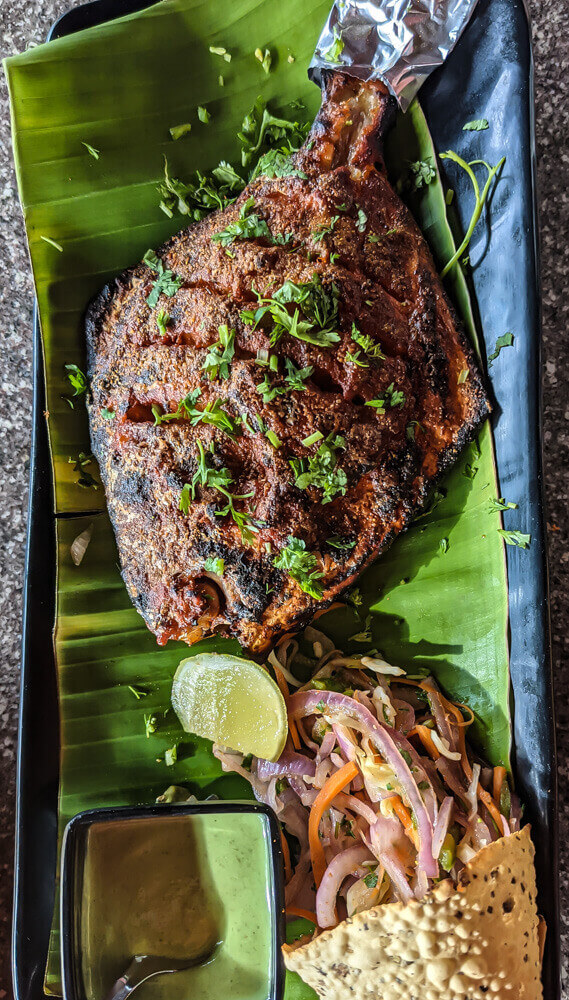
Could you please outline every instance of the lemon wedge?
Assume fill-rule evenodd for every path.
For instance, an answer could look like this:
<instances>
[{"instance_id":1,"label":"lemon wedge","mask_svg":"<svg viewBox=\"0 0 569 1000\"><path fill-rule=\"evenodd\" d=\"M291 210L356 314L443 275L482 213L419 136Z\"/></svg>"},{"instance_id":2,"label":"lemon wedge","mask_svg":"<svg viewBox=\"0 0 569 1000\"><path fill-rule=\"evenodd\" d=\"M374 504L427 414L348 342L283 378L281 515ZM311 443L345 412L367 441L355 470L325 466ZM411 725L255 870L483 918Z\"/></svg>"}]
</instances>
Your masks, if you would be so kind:
<instances>
[{"instance_id":1,"label":"lemon wedge","mask_svg":"<svg viewBox=\"0 0 569 1000\"><path fill-rule=\"evenodd\" d=\"M174 677L172 691L172 705L185 731L211 740L231 749L272 761L277 760L284 749L288 730L287 710L283 696L277 685L266 670L253 661L228 654L202 653L181 661Z\"/></svg>"}]
</instances>

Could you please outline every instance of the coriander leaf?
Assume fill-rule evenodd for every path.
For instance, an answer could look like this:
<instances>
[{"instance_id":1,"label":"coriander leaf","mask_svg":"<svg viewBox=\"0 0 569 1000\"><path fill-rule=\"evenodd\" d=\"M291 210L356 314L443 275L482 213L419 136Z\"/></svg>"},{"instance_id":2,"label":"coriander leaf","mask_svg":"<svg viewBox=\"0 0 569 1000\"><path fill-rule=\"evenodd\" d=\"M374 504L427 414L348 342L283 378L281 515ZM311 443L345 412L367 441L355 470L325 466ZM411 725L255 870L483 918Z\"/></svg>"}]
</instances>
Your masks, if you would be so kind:
<instances>
[{"instance_id":1,"label":"coriander leaf","mask_svg":"<svg viewBox=\"0 0 569 1000\"><path fill-rule=\"evenodd\" d=\"M296 284L288 279L270 298L264 298L253 290L257 296L257 308L241 311L241 317L245 323L256 328L263 319L271 317L273 323L273 328L270 334L270 341L273 346L285 334L310 343L325 347L329 347L341 339L335 328L338 318L338 290L335 283L325 287L316 272L310 282ZM289 312L287 305L297 305L293 312ZM300 319L301 311L306 318Z\"/></svg>"},{"instance_id":2,"label":"coriander leaf","mask_svg":"<svg viewBox=\"0 0 569 1000\"><path fill-rule=\"evenodd\" d=\"M159 332L161 336L165 336L167 332L167 327L170 321L170 316L164 309L159 309L156 315L156 321Z\"/></svg>"},{"instance_id":3,"label":"coriander leaf","mask_svg":"<svg viewBox=\"0 0 569 1000\"><path fill-rule=\"evenodd\" d=\"M215 454L213 441L207 452L198 438L197 445L198 449L197 468L191 482L185 484L181 493L179 503L179 508L184 514L188 514L191 501L195 499L196 490L197 486L214 489L223 495L226 501L224 506L215 510L215 515L219 517L230 515L235 524L241 529L242 540L249 542L253 539L253 532L257 532L264 524L249 511L236 509L234 502L250 498L254 493L240 495L231 493L227 488L233 484L233 477L226 467L218 468L211 466L211 457Z\"/></svg>"},{"instance_id":4,"label":"coriander leaf","mask_svg":"<svg viewBox=\"0 0 569 1000\"><path fill-rule=\"evenodd\" d=\"M371 628L372 622L372 618L371 614L368 614L365 619L364 628L359 632L349 637L349 641L352 641L366 643L371 641L372 637Z\"/></svg>"},{"instance_id":5,"label":"coriander leaf","mask_svg":"<svg viewBox=\"0 0 569 1000\"><path fill-rule=\"evenodd\" d=\"M490 504L489 509L490 512L494 512L503 511L511 509L518 509L518 504L513 502L508 502L503 498L490 498L489 503Z\"/></svg>"},{"instance_id":6,"label":"coriander leaf","mask_svg":"<svg viewBox=\"0 0 569 1000\"><path fill-rule=\"evenodd\" d=\"M367 223L367 216L363 209L358 206L357 213L357 219L356 226L357 230L361 233L365 232L365 230Z\"/></svg>"},{"instance_id":7,"label":"coriander leaf","mask_svg":"<svg viewBox=\"0 0 569 1000\"><path fill-rule=\"evenodd\" d=\"M79 473L79 477L76 484L83 488L92 488L96 490L99 488L99 485L92 475L85 469L93 460L93 456L89 453L80 452L77 458L69 457L67 462L73 466L73 470Z\"/></svg>"},{"instance_id":8,"label":"coriander leaf","mask_svg":"<svg viewBox=\"0 0 569 1000\"><path fill-rule=\"evenodd\" d=\"M201 367L209 379L213 380L218 378L229 379L230 364L234 355L235 349L234 343L235 339L235 329L229 329L225 324L218 327L219 335L219 339L216 343L209 347L203 363Z\"/></svg>"},{"instance_id":9,"label":"coriander leaf","mask_svg":"<svg viewBox=\"0 0 569 1000\"><path fill-rule=\"evenodd\" d=\"M382 397L372 400L366 402L365 405L372 407L382 413L385 412L386 405L392 408L397 406L401 408L405 405L406 399L405 394L400 390L394 389L394 383L392 383L385 391Z\"/></svg>"},{"instance_id":10,"label":"coriander leaf","mask_svg":"<svg viewBox=\"0 0 569 1000\"><path fill-rule=\"evenodd\" d=\"M225 568L225 564L223 558L217 557L210 557L205 560L204 567L204 571L212 572L220 576L223 576Z\"/></svg>"},{"instance_id":11,"label":"coriander leaf","mask_svg":"<svg viewBox=\"0 0 569 1000\"><path fill-rule=\"evenodd\" d=\"M198 106L197 110L197 114L199 121L207 125L211 119L211 116L208 110L203 106Z\"/></svg>"},{"instance_id":12,"label":"coriander leaf","mask_svg":"<svg viewBox=\"0 0 569 1000\"><path fill-rule=\"evenodd\" d=\"M289 152L297 150L305 139L309 125L274 116L268 109L265 101L260 96L244 118L238 138L242 146L242 166L251 167L256 160L269 149L276 147L285 148ZM254 171L250 179L256 175Z\"/></svg>"},{"instance_id":13,"label":"coriander leaf","mask_svg":"<svg viewBox=\"0 0 569 1000\"><path fill-rule=\"evenodd\" d=\"M430 184L436 178L436 172L432 163L425 160L419 160L409 163L408 176L404 186L407 190L412 191L418 190Z\"/></svg>"},{"instance_id":14,"label":"coriander leaf","mask_svg":"<svg viewBox=\"0 0 569 1000\"><path fill-rule=\"evenodd\" d=\"M376 359L384 360L385 356L382 352L380 344L375 341L370 335L361 333L356 326L354 322L352 325L351 339L360 346L365 353L370 357Z\"/></svg>"},{"instance_id":15,"label":"coriander leaf","mask_svg":"<svg viewBox=\"0 0 569 1000\"><path fill-rule=\"evenodd\" d=\"M514 335L510 332L506 332L506 333L497 338L494 351L488 358L489 366L490 368L492 366L492 362L498 357L502 349L509 346L513 346L514 342Z\"/></svg>"},{"instance_id":16,"label":"coriander leaf","mask_svg":"<svg viewBox=\"0 0 569 1000\"><path fill-rule=\"evenodd\" d=\"M238 220L229 224L224 230L213 235L212 240L226 247L238 239L245 239L265 238L272 241L272 235L266 221L257 214L252 212L255 203L253 198L248 198L240 209Z\"/></svg>"},{"instance_id":17,"label":"coriander leaf","mask_svg":"<svg viewBox=\"0 0 569 1000\"><path fill-rule=\"evenodd\" d=\"M171 298L179 289L183 283L183 279L175 276L171 270L165 270L162 262L151 249L143 256L143 261L149 268L157 273L158 277L153 283L152 289L146 300L147 304L152 308L156 306L160 295L163 294Z\"/></svg>"},{"instance_id":18,"label":"coriander leaf","mask_svg":"<svg viewBox=\"0 0 569 1000\"><path fill-rule=\"evenodd\" d=\"M191 123L184 123L176 126L170 127L169 131L171 136L174 141L176 141L191 132L192 127Z\"/></svg>"},{"instance_id":19,"label":"coriander leaf","mask_svg":"<svg viewBox=\"0 0 569 1000\"><path fill-rule=\"evenodd\" d=\"M378 877L377 870L368 873L363 879L364 883L368 888L372 889L377 887L378 881Z\"/></svg>"},{"instance_id":20,"label":"coriander leaf","mask_svg":"<svg viewBox=\"0 0 569 1000\"><path fill-rule=\"evenodd\" d=\"M339 535L335 535L327 538L327 544L340 551L348 551L354 548L356 544L355 540L352 541L344 539Z\"/></svg>"},{"instance_id":21,"label":"coriander leaf","mask_svg":"<svg viewBox=\"0 0 569 1000\"><path fill-rule=\"evenodd\" d=\"M346 352L344 359L346 363L355 365L356 366L364 368L368 368L370 367L368 363L360 359L361 351L356 351L355 353L351 352Z\"/></svg>"},{"instance_id":22,"label":"coriander leaf","mask_svg":"<svg viewBox=\"0 0 569 1000\"><path fill-rule=\"evenodd\" d=\"M463 131L480 131L489 129L489 124L487 119L484 118L482 119L473 120L468 122L463 125Z\"/></svg>"},{"instance_id":23,"label":"coriander leaf","mask_svg":"<svg viewBox=\"0 0 569 1000\"><path fill-rule=\"evenodd\" d=\"M282 385L271 383L268 372L263 381L256 386L256 391L262 395L264 404L273 401L277 397L292 391L304 391L306 387L304 384L305 380L309 378L313 371L313 366L309 366L302 369L297 368L291 359L285 357L285 365L287 372Z\"/></svg>"},{"instance_id":24,"label":"coriander leaf","mask_svg":"<svg viewBox=\"0 0 569 1000\"><path fill-rule=\"evenodd\" d=\"M457 384L463 384L467 381L469 374L469 369L461 369L457 379Z\"/></svg>"},{"instance_id":25,"label":"coriander leaf","mask_svg":"<svg viewBox=\"0 0 569 1000\"><path fill-rule=\"evenodd\" d=\"M164 160L164 178L157 186L160 198L160 208L171 218L176 211L197 221L203 218L212 211L225 208L245 186L245 182L226 161L221 161L219 165L207 174L197 171L193 179L186 183L170 175L167 158Z\"/></svg>"},{"instance_id":26,"label":"coriander leaf","mask_svg":"<svg viewBox=\"0 0 569 1000\"><path fill-rule=\"evenodd\" d=\"M340 58L345 46L341 30L339 30L337 26L333 26L333 41L329 47L321 53L323 60L334 65L341 63L341 58Z\"/></svg>"},{"instance_id":27,"label":"coriander leaf","mask_svg":"<svg viewBox=\"0 0 569 1000\"><path fill-rule=\"evenodd\" d=\"M449 547L449 542L448 538L444 537L439 540L439 548L442 553L446 553L448 551Z\"/></svg>"},{"instance_id":28,"label":"coriander leaf","mask_svg":"<svg viewBox=\"0 0 569 1000\"><path fill-rule=\"evenodd\" d=\"M529 548L531 541L531 534L525 534L517 530L511 531L503 529L497 529L499 534L504 538L506 544L519 547L525 549Z\"/></svg>"},{"instance_id":29,"label":"coriander leaf","mask_svg":"<svg viewBox=\"0 0 569 1000\"><path fill-rule=\"evenodd\" d=\"M306 551L306 544L303 540L289 535L286 545L273 560L273 564L276 568L286 571L291 578L297 582L303 592L307 593L315 599L320 600L323 594L319 579L323 577L323 572L317 570L318 560L313 553Z\"/></svg>"},{"instance_id":30,"label":"coriander leaf","mask_svg":"<svg viewBox=\"0 0 569 1000\"><path fill-rule=\"evenodd\" d=\"M321 504L327 504L338 495L345 495L347 490L347 477L345 472L338 467L338 451L345 448L345 440L342 436L330 434L321 444L315 454L308 459L291 459L290 464L295 477L294 485L299 489L303 490L312 487L322 490Z\"/></svg>"},{"instance_id":31,"label":"coriander leaf","mask_svg":"<svg viewBox=\"0 0 569 1000\"><path fill-rule=\"evenodd\" d=\"M111 420L115 418L115 411L105 407L103 407L100 412L102 417L107 420Z\"/></svg>"},{"instance_id":32,"label":"coriander leaf","mask_svg":"<svg viewBox=\"0 0 569 1000\"><path fill-rule=\"evenodd\" d=\"M91 145L86 142L82 141L81 144L85 147L87 151L94 159L98 160L100 155L100 151L95 148Z\"/></svg>"},{"instance_id":33,"label":"coriander leaf","mask_svg":"<svg viewBox=\"0 0 569 1000\"><path fill-rule=\"evenodd\" d=\"M253 173L252 179L262 175L273 178L293 176L303 179L307 179L308 175L303 171L296 168L292 156L294 155L285 148L283 149L273 149L269 150L260 157Z\"/></svg>"},{"instance_id":34,"label":"coriander leaf","mask_svg":"<svg viewBox=\"0 0 569 1000\"><path fill-rule=\"evenodd\" d=\"M67 373L67 377L74 391L73 394L74 397L80 397L86 395L89 387L87 377L77 365L73 364L67 364L64 366Z\"/></svg>"},{"instance_id":35,"label":"coriander leaf","mask_svg":"<svg viewBox=\"0 0 569 1000\"><path fill-rule=\"evenodd\" d=\"M321 242L325 236L331 234L335 226L335 225L339 218L339 215L334 215L331 219L328 225L324 225L319 229L312 232L311 235L314 242Z\"/></svg>"}]
</instances>

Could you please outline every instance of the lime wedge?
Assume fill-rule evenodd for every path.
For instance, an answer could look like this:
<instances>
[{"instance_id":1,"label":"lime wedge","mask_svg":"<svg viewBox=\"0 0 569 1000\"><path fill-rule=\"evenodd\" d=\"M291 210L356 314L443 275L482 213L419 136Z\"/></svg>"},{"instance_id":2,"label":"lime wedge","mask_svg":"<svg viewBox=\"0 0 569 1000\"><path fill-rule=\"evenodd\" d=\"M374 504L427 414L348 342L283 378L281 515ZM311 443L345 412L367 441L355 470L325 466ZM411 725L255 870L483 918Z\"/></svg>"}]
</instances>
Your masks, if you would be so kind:
<instances>
[{"instance_id":1,"label":"lime wedge","mask_svg":"<svg viewBox=\"0 0 569 1000\"><path fill-rule=\"evenodd\" d=\"M174 677L172 691L172 705L185 731L209 739L226 747L272 761L277 760L284 749L288 729L287 712L283 695L266 670L253 661L231 655L208 653L202 653L181 661Z\"/></svg>"}]
</instances>

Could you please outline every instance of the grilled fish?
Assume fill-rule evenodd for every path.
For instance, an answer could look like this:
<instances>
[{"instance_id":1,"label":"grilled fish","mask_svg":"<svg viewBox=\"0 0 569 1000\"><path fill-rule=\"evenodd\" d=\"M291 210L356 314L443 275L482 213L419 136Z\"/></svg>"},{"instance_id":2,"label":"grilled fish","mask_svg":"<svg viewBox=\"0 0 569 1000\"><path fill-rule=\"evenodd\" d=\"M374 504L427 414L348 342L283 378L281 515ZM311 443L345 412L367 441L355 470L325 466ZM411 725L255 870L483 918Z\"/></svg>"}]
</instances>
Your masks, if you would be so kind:
<instances>
[{"instance_id":1,"label":"grilled fish","mask_svg":"<svg viewBox=\"0 0 569 1000\"><path fill-rule=\"evenodd\" d=\"M393 116L393 102L383 86L336 73L324 75L322 106L304 146L295 154L286 176L256 178L230 206L181 231L142 263L122 274L91 303L86 316L92 447L99 463L128 593L160 645L177 638L190 644L212 633L234 636L252 653L262 653L282 632L299 628L339 596L409 523L425 502L429 489L474 435L490 410L476 360L448 301L426 243L413 218L389 184L381 156L382 138Z\"/></svg>"}]
</instances>

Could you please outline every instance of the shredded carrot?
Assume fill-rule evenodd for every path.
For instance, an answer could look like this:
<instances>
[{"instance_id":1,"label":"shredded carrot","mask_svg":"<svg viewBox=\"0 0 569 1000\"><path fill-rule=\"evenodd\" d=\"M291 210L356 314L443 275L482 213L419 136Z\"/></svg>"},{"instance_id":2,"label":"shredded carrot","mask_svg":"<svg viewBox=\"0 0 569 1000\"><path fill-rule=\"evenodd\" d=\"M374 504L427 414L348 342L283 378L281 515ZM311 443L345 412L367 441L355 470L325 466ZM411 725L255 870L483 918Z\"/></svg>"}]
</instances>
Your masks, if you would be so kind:
<instances>
[{"instance_id":1,"label":"shredded carrot","mask_svg":"<svg viewBox=\"0 0 569 1000\"><path fill-rule=\"evenodd\" d=\"M501 835L504 836L504 829L502 817L497 807L489 793L478 783L477 793L479 798L485 805L493 819Z\"/></svg>"},{"instance_id":2,"label":"shredded carrot","mask_svg":"<svg viewBox=\"0 0 569 1000\"><path fill-rule=\"evenodd\" d=\"M342 602L334 602L327 607L317 610L313 616L313 621L314 621L331 611L337 608L344 607L346 603Z\"/></svg>"},{"instance_id":3,"label":"shredded carrot","mask_svg":"<svg viewBox=\"0 0 569 1000\"><path fill-rule=\"evenodd\" d=\"M280 668L271 664L273 667L277 683L287 705L290 694L286 679ZM296 750L301 750L301 743L296 722L288 716L288 722L290 735L294 746Z\"/></svg>"},{"instance_id":4,"label":"shredded carrot","mask_svg":"<svg viewBox=\"0 0 569 1000\"><path fill-rule=\"evenodd\" d=\"M439 759L440 753L436 748L432 739L430 729L426 726L417 724L414 729L409 735L416 733L419 737L425 748L431 757L435 760Z\"/></svg>"},{"instance_id":5,"label":"shredded carrot","mask_svg":"<svg viewBox=\"0 0 569 1000\"><path fill-rule=\"evenodd\" d=\"M359 770L355 762L350 761L331 776L325 783L315 799L310 811L309 820L309 841L311 860L315 883L318 888L326 869L325 855L319 836L319 824L325 810L330 806L337 794L343 790L358 775Z\"/></svg>"},{"instance_id":6,"label":"shredded carrot","mask_svg":"<svg viewBox=\"0 0 569 1000\"><path fill-rule=\"evenodd\" d=\"M313 923L317 926L317 921L316 914L310 911L297 907L293 905L286 906L286 911L287 915L299 917L307 920Z\"/></svg>"},{"instance_id":7,"label":"shredded carrot","mask_svg":"<svg viewBox=\"0 0 569 1000\"><path fill-rule=\"evenodd\" d=\"M400 684L404 684L417 687L422 687L423 684L414 680L402 676L392 677L392 683L397 685Z\"/></svg>"},{"instance_id":8,"label":"shredded carrot","mask_svg":"<svg viewBox=\"0 0 569 1000\"><path fill-rule=\"evenodd\" d=\"M462 721L458 722L458 725L468 727L473 723L475 718L474 713L470 707L462 703L455 702L451 703L448 703L453 705L453 707L462 709L470 713L470 718L467 720L462 719Z\"/></svg>"},{"instance_id":9,"label":"shredded carrot","mask_svg":"<svg viewBox=\"0 0 569 1000\"><path fill-rule=\"evenodd\" d=\"M506 769L501 766L495 766L493 773L493 797L496 803L499 804L502 787L506 776Z\"/></svg>"},{"instance_id":10,"label":"shredded carrot","mask_svg":"<svg viewBox=\"0 0 569 1000\"><path fill-rule=\"evenodd\" d=\"M285 882L288 883L292 876L292 871L289 847L284 833L281 829L281 842L283 855Z\"/></svg>"},{"instance_id":11,"label":"shredded carrot","mask_svg":"<svg viewBox=\"0 0 569 1000\"><path fill-rule=\"evenodd\" d=\"M416 830L414 829L410 813L408 809L398 795L394 795L382 800L386 803L390 803L393 809L403 826L405 833L417 849L418 847L418 839Z\"/></svg>"}]
</instances>

